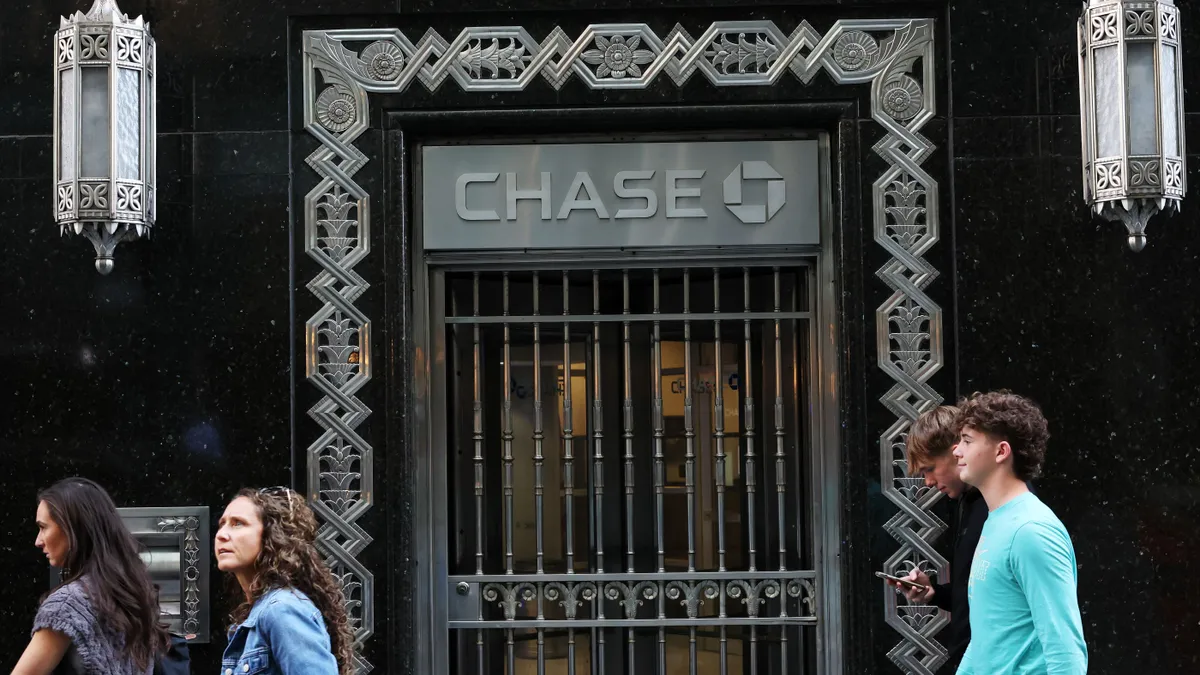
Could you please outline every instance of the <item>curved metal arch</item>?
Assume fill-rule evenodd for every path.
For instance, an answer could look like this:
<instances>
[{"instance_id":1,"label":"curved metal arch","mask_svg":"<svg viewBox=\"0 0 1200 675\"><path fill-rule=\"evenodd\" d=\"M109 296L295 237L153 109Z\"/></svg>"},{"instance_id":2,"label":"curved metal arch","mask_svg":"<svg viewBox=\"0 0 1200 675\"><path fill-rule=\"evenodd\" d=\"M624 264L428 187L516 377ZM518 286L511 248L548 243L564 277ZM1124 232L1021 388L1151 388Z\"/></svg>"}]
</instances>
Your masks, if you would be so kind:
<instances>
[{"instance_id":1,"label":"curved metal arch","mask_svg":"<svg viewBox=\"0 0 1200 675\"><path fill-rule=\"evenodd\" d=\"M915 417L943 400L928 383L944 361L941 309L924 291L939 274L922 256L939 240L938 183L922 166L935 148L919 131L935 114L934 22L930 19L840 20L823 36L804 21L789 35L769 20L714 22L696 39L679 25L662 37L646 24L592 24L574 38L556 27L539 43L521 26L466 27L449 41L431 29L415 41L398 28L306 31L303 37L304 125L321 144L306 160L321 178L304 199L305 252L323 268L306 286L323 304L306 322L305 373L323 397L308 413L324 430L308 449L308 495L323 522L319 537L330 562L345 584L358 650L358 673L372 670L360 650L373 633L373 575L356 558L372 539L356 522L373 505L371 447L355 430L372 412L355 396L372 378L370 320L354 304L371 286L354 268L370 253L370 196L353 178L369 158L353 145L369 125L369 93L401 93L417 83L432 92L452 81L466 92L520 91L540 78L557 91L575 76L591 89L641 89L664 77L681 86L693 77L703 77L715 86L772 86L789 74L806 84L822 70L839 84L871 84L871 116L887 133L873 148L889 165L873 186L873 238L891 257L877 273L892 294L876 311L877 358L894 384L880 399L897 419L879 438L882 491L900 510L884 527L901 545L886 565L893 573L916 567L943 571L948 563L932 546L947 526L929 511L939 497L904 477L904 436ZM949 621L934 608L902 606L885 593L885 619L903 638L888 655L903 672L930 675L945 662L947 650L933 638Z\"/></svg>"}]
</instances>

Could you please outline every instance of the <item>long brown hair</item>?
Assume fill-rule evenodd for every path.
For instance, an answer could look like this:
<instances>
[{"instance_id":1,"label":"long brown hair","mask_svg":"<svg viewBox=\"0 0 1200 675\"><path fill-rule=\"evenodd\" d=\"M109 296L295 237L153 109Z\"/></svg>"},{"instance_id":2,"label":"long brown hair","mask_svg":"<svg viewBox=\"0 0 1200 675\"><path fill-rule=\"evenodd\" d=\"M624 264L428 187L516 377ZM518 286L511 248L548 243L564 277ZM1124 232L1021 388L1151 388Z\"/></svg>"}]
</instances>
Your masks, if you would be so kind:
<instances>
[{"instance_id":1,"label":"long brown hair","mask_svg":"<svg viewBox=\"0 0 1200 675\"><path fill-rule=\"evenodd\" d=\"M38 500L46 504L51 517L67 537L68 549L63 565L63 585L84 579L86 595L105 629L124 637L123 655L129 658L140 668L146 668L169 647L169 634L161 622L157 590L152 582L146 565L139 555L140 545L122 521L113 501L106 491L93 481L82 478L67 478L38 493Z\"/></svg>"},{"instance_id":2,"label":"long brown hair","mask_svg":"<svg viewBox=\"0 0 1200 675\"><path fill-rule=\"evenodd\" d=\"M256 562L254 576L244 600L231 614L231 621L236 624L246 620L254 603L266 593L274 589L295 588L307 595L321 613L331 640L331 647L342 675L353 673L353 637L346 610L342 586L322 559L315 545L317 520L302 496L288 489L269 489L259 490L248 488L238 492L237 497L248 499L255 505L262 524L262 549ZM232 585L237 585L233 575L228 575Z\"/></svg>"}]
</instances>

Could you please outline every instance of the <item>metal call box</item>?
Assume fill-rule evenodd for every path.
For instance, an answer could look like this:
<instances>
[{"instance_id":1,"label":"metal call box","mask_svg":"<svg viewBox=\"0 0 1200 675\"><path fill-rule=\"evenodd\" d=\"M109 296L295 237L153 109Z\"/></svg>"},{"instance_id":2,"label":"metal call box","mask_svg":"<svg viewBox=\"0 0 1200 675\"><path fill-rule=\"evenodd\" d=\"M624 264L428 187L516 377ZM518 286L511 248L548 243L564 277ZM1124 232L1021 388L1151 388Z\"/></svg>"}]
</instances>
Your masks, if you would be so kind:
<instances>
[{"instance_id":1,"label":"metal call box","mask_svg":"<svg viewBox=\"0 0 1200 675\"><path fill-rule=\"evenodd\" d=\"M211 543L209 506L177 507L119 508L119 512L126 525L143 546L141 556L148 566L153 583L158 587L162 618L172 632L186 636L191 643L206 643L210 641L210 578ZM58 569L53 569L51 577L52 584L57 584L61 577Z\"/></svg>"}]
</instances>

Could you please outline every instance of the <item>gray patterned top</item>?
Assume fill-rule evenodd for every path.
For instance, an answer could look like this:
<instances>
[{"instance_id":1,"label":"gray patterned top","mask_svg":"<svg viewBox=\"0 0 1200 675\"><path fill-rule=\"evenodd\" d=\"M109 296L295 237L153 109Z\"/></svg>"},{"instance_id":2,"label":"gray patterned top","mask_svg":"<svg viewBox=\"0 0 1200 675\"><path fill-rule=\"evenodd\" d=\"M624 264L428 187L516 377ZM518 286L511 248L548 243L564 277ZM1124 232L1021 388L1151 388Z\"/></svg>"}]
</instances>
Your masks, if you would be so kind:
<instances>
[{"instance_id":1,"label":"gray patterned top","mask_svg":"<svg viewBox=\"0 0 1200 675\"><path fill-rule=\"evenodd\" d=\"M149 675L153 669L153 664L144 669L137 668L129 658L120 656L124 646L124 636L111 633L102 624L86 594L86 577L57 588L47 597L37 612L31 633L44 629L50 629L64 634L70 638L71 646L59 667L71 664L77 673L88 675Z\"/></svg>"}]
</instances>

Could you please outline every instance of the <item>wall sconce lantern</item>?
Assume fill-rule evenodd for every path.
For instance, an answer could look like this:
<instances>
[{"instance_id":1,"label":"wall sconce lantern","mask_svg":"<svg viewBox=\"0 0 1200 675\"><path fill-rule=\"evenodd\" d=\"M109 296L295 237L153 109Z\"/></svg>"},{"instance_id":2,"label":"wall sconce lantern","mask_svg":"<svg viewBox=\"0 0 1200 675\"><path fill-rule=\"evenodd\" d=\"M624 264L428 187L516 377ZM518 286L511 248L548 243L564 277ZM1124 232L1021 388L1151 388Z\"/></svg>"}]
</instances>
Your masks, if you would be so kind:
<instances>
[{"instance_id":1,"label":"wall sconce lantern","mask_svg":"<svg viewBox=\"0 0 1200 675\"><path fill-rule=\"evenodd\" d=\"M88 12L61 19L54 50L55 98L54 145L55 217L62 234L74 233L85 237L95 246L97 271L106 275L113 269L113 252L118 243L148 236L155 220L155 44L142 17L131 20L119 10L114 0L96 0Z\"/></svg>"},{"instance_id":2,"label":"wall sconce lantern","mask_svg":"<svg viewBox=\"0 0 1200 675\"><path fill-rule=\"evenodd\" d=\"M1186 192L1186 177L1179 13L1173 0L1087 0L1078 26L1084 184L1084 198L1097 215L1111 222L1121 222L1127 227L1129 248L1138 252L1146 246L1146 224L1156 213L1177 211Z\"/></svg>"}]
</instances>

